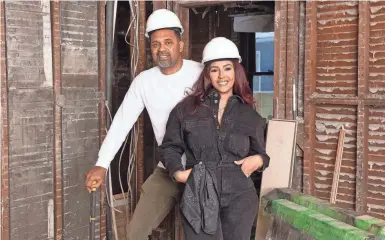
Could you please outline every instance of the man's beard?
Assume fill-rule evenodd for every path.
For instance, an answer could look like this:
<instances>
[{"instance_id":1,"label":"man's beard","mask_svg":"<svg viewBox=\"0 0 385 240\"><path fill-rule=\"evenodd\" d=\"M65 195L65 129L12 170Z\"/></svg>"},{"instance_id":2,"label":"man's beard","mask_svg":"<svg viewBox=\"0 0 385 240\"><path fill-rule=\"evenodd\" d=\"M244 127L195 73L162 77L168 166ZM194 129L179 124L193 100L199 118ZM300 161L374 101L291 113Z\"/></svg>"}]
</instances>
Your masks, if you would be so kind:
<instances>
[{"instance_id":1,"label":"man's beard","mask_svg":"<svg viewBox=\"0 0 385 240\"><path fill-rule=\"evenodd\" d=\"M158 66L161 68L167 68L172 66L173 65L171 59L169 60L158 61Z\"/></svg>"},{"instance_id":2,"label":"man's beard","mask_svg":"<svg viewBox=\"0 0 385 240\"><path fill-rule=\"evenodd\" d=\"M161 68L167 68L172 66L173 64L171 57L169 54L158 54L157 58L158 66ZM162 60L160 59L160 55L167 55L168 57L168 59Z\"/></svg>"}]
</instances>

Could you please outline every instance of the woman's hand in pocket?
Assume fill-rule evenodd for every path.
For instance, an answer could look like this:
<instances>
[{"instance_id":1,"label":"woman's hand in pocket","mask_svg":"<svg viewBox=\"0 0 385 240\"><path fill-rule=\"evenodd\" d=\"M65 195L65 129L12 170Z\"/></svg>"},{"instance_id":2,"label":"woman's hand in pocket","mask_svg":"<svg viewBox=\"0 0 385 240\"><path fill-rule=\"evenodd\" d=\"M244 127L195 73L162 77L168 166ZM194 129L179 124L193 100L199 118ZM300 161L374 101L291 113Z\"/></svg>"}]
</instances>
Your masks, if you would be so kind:
<instances>
[{"instance_id":1,"label":"woman's hand in pocket","mask_svg":"<svg viewBox=\"0 0 385 240\"><path fill-rule=\"evenodd\" d=\"M255 156L250 156L240 160L236 161L234 161L235 164L240 165L241 165L241 169L246 176L248 177L255 171L263 166L263 161L262 157L258 155L253 155Z\"/></svg>"},{"instance_id":2,"label":"woman's hand in pocket","mask_svg":"<svg viewBox=\"0 0 385 240\"><path fill-rule=\"evenodd\" d=\"M192 170L193 169L187 169L189 170L179 171L175 172L174 177L177 182L186 183L189 176Z\"/></svg>"}]
</instances>

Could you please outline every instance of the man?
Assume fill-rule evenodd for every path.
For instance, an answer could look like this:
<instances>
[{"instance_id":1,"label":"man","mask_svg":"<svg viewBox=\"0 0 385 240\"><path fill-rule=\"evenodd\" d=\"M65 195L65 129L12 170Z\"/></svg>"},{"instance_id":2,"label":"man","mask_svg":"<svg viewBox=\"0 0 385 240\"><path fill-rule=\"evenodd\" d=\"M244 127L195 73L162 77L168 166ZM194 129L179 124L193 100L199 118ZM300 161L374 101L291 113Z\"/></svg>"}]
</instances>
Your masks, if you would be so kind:
<instances>
[{"instance_id":1,"label":"man","mask_svg":"<svg viewBox=\"0 0 385 240\"><path fill-rule=\"evenodd\" d=\"M183 43L181 39L183 28L178 17L172 12L165 9L160 9L153 12L147 20L146 35L150 40L152 57L157 66L141 73L134 79L121 105L116 114L99 152L99 158L95 167L91 169L87 175L86 186L90 192L91 187L100 187L104 180L107 169L141 112L146 108L149 114L158 146L162 143L169 114L175 105L185 97L186 90L192 86L198 78L202 70L202 66L196 62L182 59ZM160 161L153 174L143 184L140 198L128 227L128 240L147 240L152 230L156 228L173 208L180 195L180 191L177 184L169 176L161 162ZM98 183L92 185L93 180Z\"/></svg>"}]
</instances>

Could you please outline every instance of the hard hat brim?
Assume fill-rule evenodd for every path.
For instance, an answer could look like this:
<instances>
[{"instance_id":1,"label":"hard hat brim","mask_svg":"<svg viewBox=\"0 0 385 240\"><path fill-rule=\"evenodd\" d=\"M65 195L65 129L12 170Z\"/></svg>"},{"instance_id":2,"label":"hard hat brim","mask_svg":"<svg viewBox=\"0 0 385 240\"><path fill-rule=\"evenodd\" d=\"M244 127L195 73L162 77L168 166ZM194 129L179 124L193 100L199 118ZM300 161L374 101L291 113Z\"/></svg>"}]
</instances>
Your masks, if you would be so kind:
<instances>
[{"instance_id":1,"label":"hard hat brim","mask_svg":"<svg viewBox=\"0 0 385 240\"><path fill-rule=\"evenodd\" d=\"M239 57L231 58L218 58L208 59L202 60L202 63L203 65L207 65L213 62L218 61L228 60L230 61L237 60L240 64L242 61L242 60L240 56Z\"/></svg>"},{"instance_id":2,"label":"hard hat brim","mask_svg":"<svg viewBox=\"0 0 385 240\"><path fill-rule=\"evenodd\" d=\"M175 29L179 29L179 33L182 38L182 35L184 31L184 29L179 27L165 27L163 28L162 28L151 30L145 33L145 37L149 38L151 34L152 33L159 30L169 29L174 31L178 31Z\"/></svg>"}]
</instances>

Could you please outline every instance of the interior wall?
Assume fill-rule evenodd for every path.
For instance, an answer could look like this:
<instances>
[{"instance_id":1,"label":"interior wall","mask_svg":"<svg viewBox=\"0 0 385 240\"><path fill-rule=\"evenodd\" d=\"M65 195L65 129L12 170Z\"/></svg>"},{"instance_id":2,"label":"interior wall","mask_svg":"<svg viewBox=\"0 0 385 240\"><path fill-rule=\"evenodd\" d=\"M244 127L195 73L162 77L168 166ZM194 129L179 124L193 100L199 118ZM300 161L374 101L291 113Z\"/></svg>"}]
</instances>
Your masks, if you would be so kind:
<instances>
[{"instance_id":1,"label":"interior wall","mask_svg":"<svg viewBox=\"0 0 385 240\"><path fill-rule=\"evenodd\" d=\"M383 68L384 62L384 50L383 43L385 36L383 17L385 10L385 2L354 2L344 1L335 3L307 2L306 7L307 22L306 31L306 71L305 100L305 134L306 138L305 165L306 192L310 193L323 199L329 199L333 175L339 129L343 126L346 132L337 200L339 206L350 208L385 220L385 193L383 176L385 171L385 165L383 161L385 153L384 142L384 130L383 123L385 119Z\"/></svg>"},{"instance_id":2,"label":"interior wall","mask_svg":"<svg viewBox=\"0 0 385 240\"><path fill-rule=\"evenodd\" d=\"M2 113L6 112L8 124L2 126L2 163L7 163L2 165L2 240L51 239L88 239L88 234L90 205L88 192L84 188L85 173L95 164L100 141L100 113L99 108L104 95L100 90L101 86L99 70L99 41L98 2L87 1L57 2L45 1L41 2L29 1L25 2L7 1L1 3L5 12L5 38L2 42L2 50L6 59L6 76L2 75ZM100 239L99 223L97 223L97 239Z\"/></svg>"}]
</instances>

